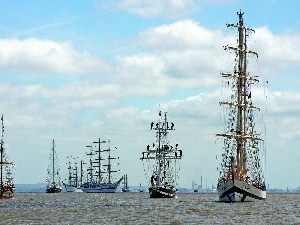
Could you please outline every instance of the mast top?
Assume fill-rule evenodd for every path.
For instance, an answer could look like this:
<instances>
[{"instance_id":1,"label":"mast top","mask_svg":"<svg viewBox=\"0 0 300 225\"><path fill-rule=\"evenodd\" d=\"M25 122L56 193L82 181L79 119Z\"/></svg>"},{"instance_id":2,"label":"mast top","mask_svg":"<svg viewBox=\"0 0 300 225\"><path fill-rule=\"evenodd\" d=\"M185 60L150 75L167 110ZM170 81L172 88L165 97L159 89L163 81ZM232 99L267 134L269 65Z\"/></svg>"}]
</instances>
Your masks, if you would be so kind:
<instances>
[{"instance_id":1,"label":"mast top","mask_svg":"<svg viewBox=\"0 0 300 225\"><path fill-rule=\"evenodd\" d=\"M237 16L238 14L241 19L244 14L244 12L241 12L241 9L240 12L237 12Z\"/></svg>"}]
</instances>

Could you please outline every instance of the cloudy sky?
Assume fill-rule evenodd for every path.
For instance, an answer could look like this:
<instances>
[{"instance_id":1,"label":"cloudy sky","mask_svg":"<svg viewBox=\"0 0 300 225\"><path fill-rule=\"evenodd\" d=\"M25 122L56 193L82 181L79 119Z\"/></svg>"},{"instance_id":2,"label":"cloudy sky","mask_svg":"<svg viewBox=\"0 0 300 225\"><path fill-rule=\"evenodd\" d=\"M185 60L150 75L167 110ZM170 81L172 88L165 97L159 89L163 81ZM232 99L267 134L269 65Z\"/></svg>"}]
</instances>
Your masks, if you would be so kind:
<instances>
[{"instance_id":1,"label":"cloudy sky","mask_svg":"<svg viewBox=\"0 0 300 225\"><path fill-rule=\"evenodd\" d=\"M236 12L242 9L246 25L257 30L249 39L251 48L260 55L253 65L253 72L259 76L265 89L252 93L253 103L264 108L264 123L266 127L266 182L272 188L295 188L300 186L300 176L296 175L300 168L299 138L300 110L300 19L298 11L298 1L262 0L214 0L99 0L89 1L75 0L71 2L30 0L14 2L2 0L0 10L0 85L1 113L4 114L5 130L5 143L10 159L17 165L15 183L40 183L45 182L52 139L55 139L60 161L62 179L66 178L66 164L68 155L83 158L89 144L94 141L110 138L112 145L118 147L121 175L128 173L129 185L147 185L142 164L139 159L148 144L153 142L155 137L149 130L151 121L156 121L159 109L168 112L169 121L175 122L176 129L170 137L184 150L184 157L181 161L179 187L190 187L193 180L199 181L201 174L210 186L217 183L216 155L220 150L215 134L223 130L219 117L222 112L218 102L227 97L222 95L222 80L219 72L232 70L231 54L223 50L223 45L235 44L236 30L226 28L226 23L236 23L238 19Z\"/></svg>"}]
</instances>

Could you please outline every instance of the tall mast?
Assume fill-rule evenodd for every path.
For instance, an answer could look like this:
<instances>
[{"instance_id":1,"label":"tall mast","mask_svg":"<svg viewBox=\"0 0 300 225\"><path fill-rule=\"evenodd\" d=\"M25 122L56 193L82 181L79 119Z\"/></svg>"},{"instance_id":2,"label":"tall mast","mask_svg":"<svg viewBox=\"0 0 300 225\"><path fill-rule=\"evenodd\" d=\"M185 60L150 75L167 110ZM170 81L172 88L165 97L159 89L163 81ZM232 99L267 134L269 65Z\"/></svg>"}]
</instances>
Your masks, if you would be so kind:
<instances>
[{"instance_id":1,"label":"tall mast","mask_svg":"<svg viewBox=\"0 0 300 225\"><path fill-rule=\"evenodd\" d=\"M102 152L108 152L107 165L102 165L107 167L108 179L108 183L113 183L111 182L112 180L111 173L118 172L120 171L118 170L112 170L111 160L114 159L119 159L119 157L115 158L116 157L111 157L111 150L110 145L110 141L108 138L108 149L106 150L102 150ZM117 149L116 146L115 149Z\"/></svg>"},{"instance_id":2,"label":"tall mast","mask_svg":"<svg viewBox=\"0 0 300 225\"><path fill-rule=\"evenodd\" d=\"M236 156L235 161L232 157L231 161L232 169L235 163L237 172L241 175L245 175L247 167L246 164L247 156L246 149L246 145L247 139L256 140L262 140L261 138L250 136L246 133L247 109L251 108L260 109L252 105L248 104L247 99L248 94L247 91L247 82L260 82L255 78L247 75L247 53L256 54L254 55L258 56L256 52L247 49L247 45L246 40L248 32L256 32L252 29L244 26L243 15L241 11L236 14L239 16L239 20L238 24L227 24L227 27L236 27L238 30L238 46L236 47L225 46L225 50L232 50L236 52L237 56L237 71L235 67L234 73L221 73L223 77L229 78L236 79L236 99L231 99L231 102L220 102L220 104L226 104L237 108L236 121L236 126L233 130L226 134L217 134L217 136L222 136L226 138L234 138L237 144L236 147Z\"/></svg>"},{"instance_id":3,"label":"tall mast","mask_svg":"<svg viewBox=\"0 0 300 225\"><path fill-rule=\"evenodd\" d=\"M0 153L1 157L0 155L1 159L0 172L1 173L0 180L1 178L0 182L1 188L2 190L3 180L3 150L4 152L3 143L4 145L3 140L4 127L3 124L3 113L1 119L2 124L1 129L1 146Z\"/></svg>"},{"instance_id":4,"label":"tall mast","mask_svg":"<svg viewBox=\"0 0 300 225\"><path fill-rule=\"evenodd\" d=\"M98 144L98 152L97 150L98 154L98 160L97 158L98 164L98 183L100 184L102 180L101 173L101 145L100 147L101 143L106 143L106 141L100 141L100 137L98 141L99 142L92 142Z\"/></svg>"},{"instance_id":5,"label":"tall mast","mask_svg":"<svg viewBox=\"0 0 300 225\"><path fill-rule=\"evenodd\" d=\"M54 139L53 139L52 154L52 167L53 165L52 169L53 167L52 174L53 182L52 182L54 185L55 181L54 183L55 169L55 164L54 159L55 155L54 150L55 146Z\"/></svg>"},{"instance_id":6,"label":"tall mast","mask_svg":"<svg viewBox=\"0 0 300 225\"><path fill-rule=\"evenodd\" d=\"M85 147L91 148L90 149L90 152L85 154L89 156L90 156L90 165L88 169L86 170L88 171L87 178L88 180L88 174L90 178L90 182L93 182L93 169L92 156L94 155L92 147L94 146L90 145Z\"/></svg>"},{"instance_id":7,"label":"tall mast","mask_svg":"<svg viewBox=\"0 0 300 225\"><path fill-rule=\"evenodd\" d=\"M162 161L161 154L161 137L162 133L161 126L161 111L159 111L159 125L157 129L158 129L158 156L159 158L157 168L157 174L156 174L159 178L161 174L161 166L162 162L160 161ZM157 179L158 185L160 184L160 179Z\"/></svg>"},{"instance_id":8,"label":"tall mast","mask_svg":"<svg viewBox=\"0 0 300 225\"><path fill-rule=\"evenodd\" d=\"M110 150L110 145L108 147L108 183L111 183L111 157L110 153L112 152L110 152L111 148ZM110 139L109 142L110 143Z\"/></svg>"},{"instance_id":9,"label":"tall mast","mask_svg":"<svg viewBox=\"0 0 300 225\"><path fill-rule=\"evenodd\" d=\"M75 164L75 187L79 186L78 185L78 171L77 162L73 163Z\"/></svg>"},{"instance_id":10,"label":"tall mast","mask_svg":"<svg viewBox=\"0 0 300 225\"><path fill-rule=\"evenodd\" d=\"M246 63L246 44L244 38L246 34L245 29L244 31L243 16L244 13L239 12L241 13L237 13L239 17L238 36L238 76L237 83L238 97L237 101L238 105L237 122L237 134L243 136L245 135L245 113L246 107L244 107L245 102L245 98L246 94L245 91ZM245 141L243 139L237 138L237 151L236 155L237 165L237 171L242 171L246 167L244 163L245 163L244 157L245 155L245 144L244 146Z\"/></svg>"},{"instance_id":11,"label":"tall mast","mask_svg":"<svg viewBox=\"0 0 300 225\"><path fill-rule=\"evenodd\" d=\"M86 164L82 161L84 160L79 161L81 162L80 167L81 172L80 173L80 185L83 184L83 164Z\"/></svg>"}]
</instances>

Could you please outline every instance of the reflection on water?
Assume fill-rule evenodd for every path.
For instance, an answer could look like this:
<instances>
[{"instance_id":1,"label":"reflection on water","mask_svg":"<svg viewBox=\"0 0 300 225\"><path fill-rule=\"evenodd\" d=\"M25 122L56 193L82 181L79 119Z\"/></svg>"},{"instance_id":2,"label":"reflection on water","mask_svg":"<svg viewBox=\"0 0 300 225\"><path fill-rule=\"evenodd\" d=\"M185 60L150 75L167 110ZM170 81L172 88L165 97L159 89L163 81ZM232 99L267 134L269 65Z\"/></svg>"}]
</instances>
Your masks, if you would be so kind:
<instances>
[{"instance_id":1,"label":"reflection on water","mask_svg":"<svg viewBox=\"0 0 300 225\"><path fill-rule=\"evenodd\" d=\"M300 194L268 194L266 201L257 201L241 203L221 203L217 202L217 194L211 194L192 193L188 194L178 194L178 198L170 199L150 199L148 193L126 193L104 194L72 193L58 193L54 194L38 193L16 193L15 198L8 200L0 201L0 208L1 224L111 224L219 224L296 224L300 224Z\"/></svg>"}]
</instances>

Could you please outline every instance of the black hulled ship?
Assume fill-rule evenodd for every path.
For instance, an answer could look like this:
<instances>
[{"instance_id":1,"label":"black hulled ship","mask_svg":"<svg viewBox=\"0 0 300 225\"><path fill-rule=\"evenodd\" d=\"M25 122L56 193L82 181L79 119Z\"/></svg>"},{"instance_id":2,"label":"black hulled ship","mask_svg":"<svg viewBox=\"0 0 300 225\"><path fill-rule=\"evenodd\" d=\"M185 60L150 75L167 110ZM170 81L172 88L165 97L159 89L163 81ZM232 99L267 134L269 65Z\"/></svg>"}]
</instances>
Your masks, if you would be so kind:
<instances>
[{"instance_id":1,"label":"black hulled ship","mask_svg":"<svg viewBox=\"0 0 300 225\"><path fill-rule=\"evenodd\" d=\"M52 145L52 146L49 158L49 166L47 172L47 177L46 182L47 184L46 189L46 193L60 193L62 190L60 182L60 175L59 173L60 171L58 163L58 159L57 152L55 146L55 142L53 138Z\"/></svg>"},{"instance_id":2,"label":"black hulled ship","mask_svg":"<svg viewBox=\"0 0 300 225\"><path fill-rule=\"evenodd\" d=\"M169 136L169 132L174 130L174 124L167 121L167 113L166 111L162 117L162 114L160 110L157 124L152 121L150 129L156 132L156 142L152 144L147 146L146 150L142 154L141 160L146 161L150 164L154 166L150 177L150 185L149 190L150 198L172 198L176 196L177 189L176 185L176 181L178 174L179 165L179 161L182 157L182 150L178 149L178 144L172 145L170 143Z\"/></svg>"}]
</instances>

